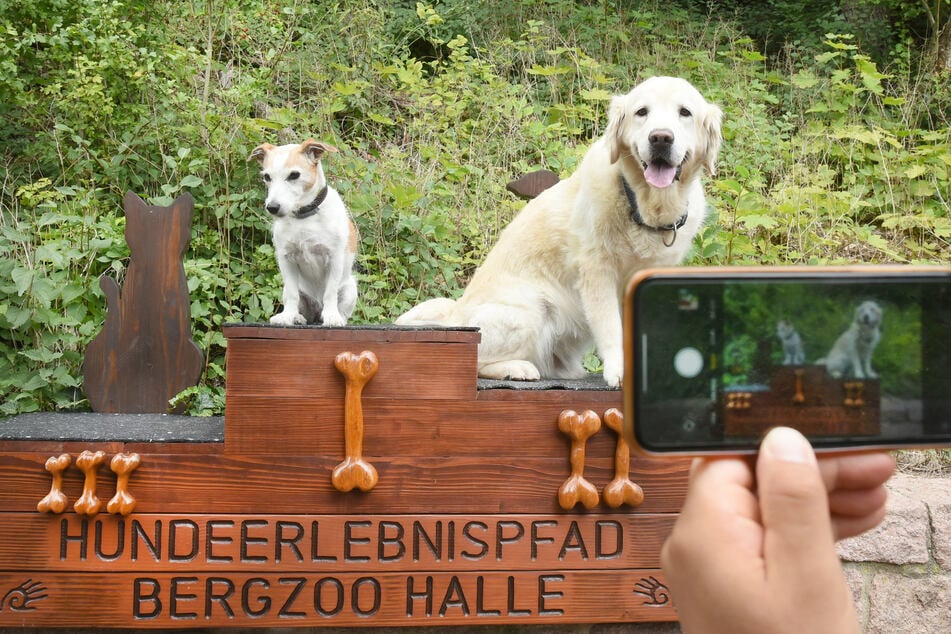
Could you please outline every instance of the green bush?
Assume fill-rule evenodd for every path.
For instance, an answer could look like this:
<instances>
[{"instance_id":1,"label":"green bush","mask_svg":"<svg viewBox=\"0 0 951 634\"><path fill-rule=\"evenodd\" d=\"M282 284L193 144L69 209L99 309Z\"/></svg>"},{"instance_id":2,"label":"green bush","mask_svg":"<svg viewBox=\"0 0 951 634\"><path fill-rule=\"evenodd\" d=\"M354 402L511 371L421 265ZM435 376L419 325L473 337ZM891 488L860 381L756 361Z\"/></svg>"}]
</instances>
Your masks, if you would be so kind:
<instances>
[{"instance_id":1,"label":"green bush","mask_svg":"<svg viewBox=\"0 0 951 634\"><path fill-rule=\"evenodd\" d=\"M516 3L348 0L331 3L247 0L209 2L53 0L25 3L0 0L0 134L5 175L0 190L0 413L85 408L80 365L84 348L102 325L105 307L96 279L106 271L121 278L128 262L120 200L127 189L163 205L185 190L196 198L192 243L184 263L192 299L193 334L207 358L202 383L179 398L194 413L221 412L225 368L222 323L267 320L279 305L280 286L257 169L245 159L259 142L295 142L313 135L343 150L327 161L327 173L346 201L360 230L360 295L355 322L386 322L423 298L458 294L521 203L504 190L506 181L542 166L567 176L603 127L607 100L654 73L684 75L724 109L724 146L717 176L706 184L715 217L697 241L693 262L710 264L868 261L949 262L950 99L947 76L915 73L910 62L883 69L848 36L825 36L818 54L768 58L734 23L711 16L694 17L676 6L541 0Z\"/></svg>"}]
</instances>

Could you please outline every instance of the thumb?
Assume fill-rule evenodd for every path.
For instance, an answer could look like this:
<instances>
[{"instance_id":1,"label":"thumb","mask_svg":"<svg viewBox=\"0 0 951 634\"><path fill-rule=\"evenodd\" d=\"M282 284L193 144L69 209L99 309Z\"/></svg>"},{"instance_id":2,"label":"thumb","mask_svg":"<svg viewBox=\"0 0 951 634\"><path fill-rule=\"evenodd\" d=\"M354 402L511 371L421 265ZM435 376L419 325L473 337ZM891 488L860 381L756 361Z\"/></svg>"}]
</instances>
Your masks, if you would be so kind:
<instances>
[{"instance_id":1,"label":"thumb","mask_svg":"<svg viewBox=\"0 0 951 634\"><path fill-rule=\"evenodd\" d=\"M757 487L764 532L764 558L769 582L792 588L812 585L822 592L825 585L842 577L841 567L834 546L834 539L827 494L813 449L806 438L793 429L780 427L770 431L762 442L757 462Z\"/></svg>"}]
</instances>

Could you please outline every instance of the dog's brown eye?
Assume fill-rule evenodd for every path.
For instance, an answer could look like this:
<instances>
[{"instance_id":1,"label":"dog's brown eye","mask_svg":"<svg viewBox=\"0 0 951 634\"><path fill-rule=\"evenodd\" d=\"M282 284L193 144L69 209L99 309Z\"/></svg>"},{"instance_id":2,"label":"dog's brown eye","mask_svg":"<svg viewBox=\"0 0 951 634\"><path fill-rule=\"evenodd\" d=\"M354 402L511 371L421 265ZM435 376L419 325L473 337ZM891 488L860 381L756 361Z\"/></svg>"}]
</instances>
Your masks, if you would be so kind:
<instances>
[{"instance_id":1,"label":"dog's brown eye","mask_svg":"<svg viewBox=\"0 0 951 634\"><path fill-rule=\"evenodd\" d=\"M648 109L645 107L643 107L636 111L636 116L641 117L646 117L648 113Z\"/></svg>"},{"instance_id":2,"label":"dog's brown eye","mask_svg":"<svg viewBox=\"0 0 951 634\"><path fill-rule=\"evenodd\" d=\"M300 172L296 171L293 171L288 174L287 179L288 181L292 181L298 179L300 176Z\"/></svg>"},{"instance_id":3,"label":"dog's brown eye","mask_svg":"<svg viewBox=\"0 0 951 634\"><path fill-rule=\"evenodd\" d=\"M691 111L689 109L685 108L682 107L679 112L680 116L685 117L691 117L692 115Z\"/></svg>"},{"instance_id":4,"label":"dog's brown eye","mask_svg":"<svg viewBox=\"0 0 951 634\"><path fill-rule=\"evenodd\" d=\"M270 182L271 180L271 178L269 174L262 174L262 177L265 182Z\"/></svg>"}]
</instances>

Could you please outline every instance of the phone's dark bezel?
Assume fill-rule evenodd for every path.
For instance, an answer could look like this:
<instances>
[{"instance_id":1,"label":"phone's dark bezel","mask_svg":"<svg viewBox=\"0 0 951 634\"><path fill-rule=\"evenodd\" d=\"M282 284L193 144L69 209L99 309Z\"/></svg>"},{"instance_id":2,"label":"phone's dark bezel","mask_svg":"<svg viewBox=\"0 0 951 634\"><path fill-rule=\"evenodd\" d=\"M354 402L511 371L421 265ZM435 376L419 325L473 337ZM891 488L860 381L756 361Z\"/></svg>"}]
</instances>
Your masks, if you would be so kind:
<instances>
[{"instance_id":1,"label":"phone's dark bezel","mask_svg":"<svg viewBox=\"0 0 951 634\"><path fill-rule=\"evenodd\" d=\"M859 284L865 281L913 282L943 280L951 284L951 267L938 266L890 265L852 265L846 266L682 267L647 269L638 273L631 279L626 292L623 312L625 361L623 385L624 411L624 437L636 451L657 456L674 456L712 454L751 454L757 451L760 438L747 438L724 442L716 446L685 443L672 447L668 444L657 446L638 434L636 399L636 383L640 375L635 365L635 354L639 337L636 321L638 289L651 280L662 278L666 282L706 282L751 281L766 282L773 280L813 282L845 280ZM829 437L812 440L817 451L829 451L939 447L951 446L951 441L897 442L893 439L873 440L866 437Z\"/></svg>"}]
</instances>

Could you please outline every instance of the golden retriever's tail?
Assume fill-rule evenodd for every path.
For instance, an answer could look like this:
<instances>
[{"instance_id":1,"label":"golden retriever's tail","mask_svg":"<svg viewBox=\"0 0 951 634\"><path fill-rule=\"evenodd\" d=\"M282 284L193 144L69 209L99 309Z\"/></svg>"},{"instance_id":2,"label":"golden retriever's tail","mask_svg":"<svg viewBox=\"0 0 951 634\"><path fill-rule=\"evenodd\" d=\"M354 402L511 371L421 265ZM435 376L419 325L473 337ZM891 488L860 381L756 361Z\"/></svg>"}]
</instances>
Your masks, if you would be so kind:
<instances>
[{"instance_id":1,"label":"golden retriever's tail","mask_svg":"<svg viewBox=\"0 0 951 634\"><path fill-rule=\"evenodd\" d=\"M446 298L436 298L424 302L411 309L396 319L395 324L409 326L463 326L456 314L456 301Z\"/></svg>"}]
</instances>

